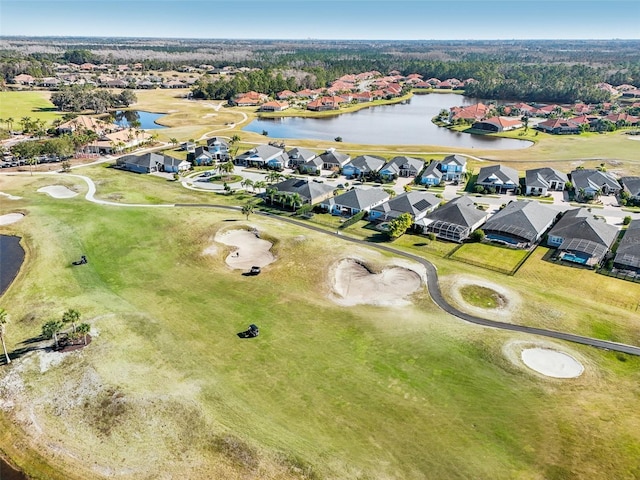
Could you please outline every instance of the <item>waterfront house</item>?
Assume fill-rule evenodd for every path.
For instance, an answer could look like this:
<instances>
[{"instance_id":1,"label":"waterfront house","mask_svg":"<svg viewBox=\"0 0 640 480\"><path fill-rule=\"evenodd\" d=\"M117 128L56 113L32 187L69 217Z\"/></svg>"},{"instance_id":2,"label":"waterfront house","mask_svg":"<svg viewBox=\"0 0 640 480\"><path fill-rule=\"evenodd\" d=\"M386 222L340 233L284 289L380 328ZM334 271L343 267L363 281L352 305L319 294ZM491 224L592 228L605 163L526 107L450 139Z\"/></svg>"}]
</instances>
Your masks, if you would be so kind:
<instances>
[{"instance_id":1,"label":"waterfront house","mask_svg":"<svg viewBox=\"0 0 640 480\"><path fill-rule=\"evenodd\" d=\"M369 155L362 155L353 159L343 167L342 172L347 178L366 176L379 171L386 163L385 159L381 157Z\"/></svg>"}]
</instances>

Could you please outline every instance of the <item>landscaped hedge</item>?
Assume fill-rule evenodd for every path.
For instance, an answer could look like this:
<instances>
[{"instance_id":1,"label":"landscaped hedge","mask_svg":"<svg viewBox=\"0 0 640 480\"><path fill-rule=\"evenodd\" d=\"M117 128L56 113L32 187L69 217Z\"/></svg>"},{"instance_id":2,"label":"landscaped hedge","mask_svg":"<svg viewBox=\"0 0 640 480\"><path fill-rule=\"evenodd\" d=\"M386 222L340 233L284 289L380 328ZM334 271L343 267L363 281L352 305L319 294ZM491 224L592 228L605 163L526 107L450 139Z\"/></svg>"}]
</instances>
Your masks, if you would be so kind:
<instances>
[{"instance_id":1,"label":"landscaped hedge","mask_svg":"<svg viewBox=\"0 0 640 480\"><path fill-rule=\"evenodd\" d=\"M363 210L362 210L348 219L342 224L341 224L339 228L344 229L352 225L361 220L366 216L367 212Z\"/></svg>"}]
</instances>

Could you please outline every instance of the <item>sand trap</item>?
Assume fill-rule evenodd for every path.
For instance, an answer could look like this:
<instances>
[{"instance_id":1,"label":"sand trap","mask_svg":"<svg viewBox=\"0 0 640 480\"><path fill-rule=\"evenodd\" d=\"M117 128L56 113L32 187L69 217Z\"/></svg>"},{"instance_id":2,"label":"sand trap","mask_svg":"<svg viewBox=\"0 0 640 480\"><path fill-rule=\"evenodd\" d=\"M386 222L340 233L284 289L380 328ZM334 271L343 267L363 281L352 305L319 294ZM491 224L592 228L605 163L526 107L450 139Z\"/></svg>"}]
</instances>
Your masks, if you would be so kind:
<instances>
[{"instance_id":1,"label":"sand trap","mask_svg":"<svg viewBox=\"0 0 640 480\"><path fill-rule=\"evenodd\" d=\"M398 266L394 266L383 269L380 273L372 273L365 265L354 259L342 259L332 269L331 276L332 288L335 295L331 296L332 300L341 305L348 306L363 304L386 306L397 306L406 305L410 303L405 297L417 291L422 285L421 276L416 272L408 268Z\"/></svg>"},{"instance_id":2,"label":"sand trap","mask_svg":"<svg viewBox=\"0 0 640 480\"><path fill-rule=\"evenodd\" d=\"M8 213L10 214L1 215L0 218L0 226L5 225L9 225L17 222L23 219L24 218L24 214L20 213Z\"/></svg>"},{"instance_id":3,"label":"sand trap","mask_svg":"<svg viewBox=\"0 0 640 480\"><path fill-rule=\"evenodd\" d=\"M558 351L545 348L531 348L521 351L521 357L524 364L533 370L543 375L555 378L575 378L579 376L583 373L584 369L583 365L570 355Z\"/></svg>"},{"instance_id":4,"label":"sand trap","mask_svg":"<svg viewBox=\"0 0 640 480\"><path fill-rule=\"evenodd\" d=\"M63 199L75 197L79 193L74 192L68 188L64 186L58 185L43 187L36 191L46 193L52 197L58 199Z\"/></svg>"},{"instance_id":5,"label":"sand trap","mask_svg":"<svg viewBox=\"0 0 640 480\"><path fill-rule=\"evenodd\" d=\"M491 315L491 318L495 318L504 320L512 316L520 302L519 296L514 292L502 286L478 277L455 275L442 280L443 290L447 289L450 296L455 303L466 311L481 316ZM493 290L502 297L505 301L496 308L484 308L469 304L463 297L461 293L462 288L470 285L475 285L487 288Z\"/></svg>"},{"instance_id":6,"label":"sand trap","mask_svg":"<svg viewBox=\"0 0 640 480\"><path fill-rule=\"evenodd\" d=\"M253 266L263 267L275 261L275 257L270 251L273 244L271 242L261 239L254 231L243 230L230 230L223 233L217 233L213 241L234 247L236 249L224 260L231 268L236 269L248 270Z\"/></svg>"},{"instance_id":7,"label":"sand trap","mask_svg":"<svg viewBox=\"0 0 640 480\"><path fill-rule=\"evenodd\" d=\"M0 192L0 197L4 197L9 200L18 200L22 199L22 197L16 196L2 192Z\"/></svg>"},{"instance_id":8,"label":"sand trap","mask_svg":"<svg viewBox=\"0 0 640 480\"><path fill-rule=\"evenodd\" d=\"M203 115L202 119L203 118L208 118L217 116L217 114L215 113L210 113Z\"/></svg>"}]
</instances>

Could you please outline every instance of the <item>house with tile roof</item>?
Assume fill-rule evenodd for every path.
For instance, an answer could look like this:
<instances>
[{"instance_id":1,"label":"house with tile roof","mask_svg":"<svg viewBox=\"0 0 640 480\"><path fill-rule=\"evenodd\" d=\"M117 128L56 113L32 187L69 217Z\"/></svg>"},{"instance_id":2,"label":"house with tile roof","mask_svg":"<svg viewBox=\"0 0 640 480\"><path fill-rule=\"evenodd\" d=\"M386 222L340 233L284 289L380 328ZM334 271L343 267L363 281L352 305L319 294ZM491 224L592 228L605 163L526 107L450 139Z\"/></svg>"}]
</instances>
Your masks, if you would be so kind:
<instances>
[{"instance_id":1,"label":"house with tile roof","mask_svg":"<svg viewBox=\"0 0 640 480\"><path fill-rule=\"evenodd\" d=\"M526 195L537 195L546 196L549 191L563 191L568 180L568 176L562 172L549 167L544 167L542 168L527 170L525 173L525 177Z\"/></svg>"},{"instance_id":2,"label":"house with tile roof","mask_svg":"<svg viewBox=\"0 0 640 480\"><path fill-rule=\"evenodd\" d=\"M307 109L314 111L322 111L335 110L339 109L341 104L346 103L344 99L338 96L324 96L311 101L307 105Z\"/></svg>"},{"instance_id":3,"label":"house with tile roof","mask_svg":"<svg viewBox=\"0 0 640 480\"><path fill-rule=\"evenodd\" d=\"M559 118L554 119L549 119L539 123L534 127L541 131L552 134L576 134L580 133L581 129L579 124L574 122L570 120Z\"/></svg>"},{"instance_id":4,"label":"house with tile roof","mask_svg":"<svg viewBox=\"0 0 640 480\"><path fill-rule=\"evenodd\" d=\"M618 245L613 265L616 269L635 274L635 276L640 275L640 220L636 219L631 222L626 230L622 239Z\"/></svg>"},{"instance_id":5,"label":"house with tile roof","mask_svg":"<svg viewBox=\"0 0 640 480\"><path fill-rule=\"evenodd\" d=\"M460 243L469 237L471 233L482 226L489 216L488 212L480 209L478 207L469 196L463 195L448 202L431 213L416 224L422 228L423 233L433 233L439 238L443 240L452 241Z\"/></svg>"},{"instance_id":6,"label":"house with tile roof","mask_svg":"<svg viewBox=\"0 0 640 480\"><path fill-rule=\"evenodd\" d=\"M557 218L558 212L554 209L535 201L512 201L490 218L484 225L483 229L487 240L518 248L528 248L536 243L553 224Z\"/></svg>"},{"instance_id":7,"label":"house with tile roof","mask_svg":"<svg viewBox=\"0 0 640 480\"><path fill-rule=\"evenodd\" d=\"M262 104L259 109L259 111L264 112L276 112L283 111L289 108L289 103L286 101L277 100L273 100Z\"/></svg>"},{"instance_id":8,"label":"house with tile roof","mask_svg":"<svg viewBox=\"0 0 640 480\"><path fill-rule=\"evenodd\" d=\"M499 193L506 193L510 191L514 191L519 185L519 174L515 169L501 165L493 165L489 166L483 167L480 170L475 183L476 186L481 186L488 189L493 188Z\"/></svg>"},{"instance_id":9,"label":"house with tile roof","mask_svg":"<svg viewBox=\"0 0 640 480\"><path fill-rule=\"evenodd\" d=\"M592 267L599 265L617 238L618 230L615 226L607 224L604 220L596 219L587 209L578 208L567 211L558 222L550 231L547 238L547 245L557 249L558 257L562 260Z\"/></svg>"},{"instance_id":10,"label":"house with tile roof","mask_svg":"<svg viewBox=\"0 0 640 480\"><path fill-rule=\"evenodd\" d=\"M389 194L381 188L354 188L342 194L324 201L320 203L320 207L324 208L329 212L334 215L352 216L362 211L369 211L374 207L381 204L389 199Z\"/></svg>"},{"instance_id":11,"label":"house with tile roof","mask_svg":"<svg viewBox=\"0 0 640 480\"><path fill-rule=\"evenodd\" d=\"M501 116L495 116L473 123L472 127L473 129L485 131L493 133L508 131L520 128L523 126L522 120L520 118Z\"/></svg>"},{"instance_id":12,"label":"house with tile roof","mask_svg":"<svg viewBox=\"0 0 640 480\"><path fill-rule=\"evenodd\" d=\"M450 107L449 123L454 123L457 121L479 121L486 117L490 110L490 107L482 103L477 103L477 104L461 107Z\"/></svg>"},{"instance_id":13,"label":"house with tile roof","mask_svg":"<svg viewBox=\"0 0 640 480\"><path fill-rule=\"evenodd\" d=\"M394 219L404 213L408 213L412 218L414 223L420 220L439 206L440 200L434 195L430 193L418 191L409 191L398 195L372 208L369 212L369 219L376 221L389 221Z\"/></svg>"}]
</instances>

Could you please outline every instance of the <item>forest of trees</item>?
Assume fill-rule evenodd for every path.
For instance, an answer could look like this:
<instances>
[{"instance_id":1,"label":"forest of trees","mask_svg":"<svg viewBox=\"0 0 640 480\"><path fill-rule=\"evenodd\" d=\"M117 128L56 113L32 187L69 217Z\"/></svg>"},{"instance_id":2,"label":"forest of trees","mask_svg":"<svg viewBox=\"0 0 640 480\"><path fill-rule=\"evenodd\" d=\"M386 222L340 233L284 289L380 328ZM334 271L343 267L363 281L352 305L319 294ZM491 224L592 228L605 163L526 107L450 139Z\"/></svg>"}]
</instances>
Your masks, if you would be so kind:
<instances>
[{"instance_id":1,"label":"forest of trees","mask_svg":"<svg viewBox=\"0 0 640 480\"><path fill-rule=\"evenodd\" d=\"M104 113L111 109L118 108L126 108L137 100L136 95L130 90L123 90L117 94L109 91L87 86L75 85L63 87L58 91L54 92L51 97L51 102L61 111L79 112L86 111L93 111L97 113Z\"/></svg>"}]
</instances>

